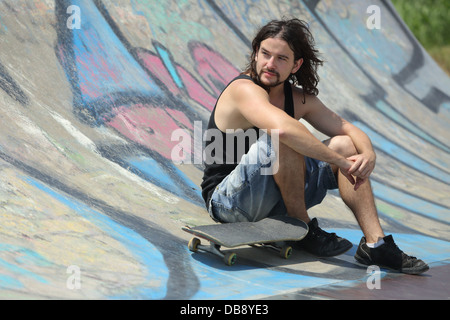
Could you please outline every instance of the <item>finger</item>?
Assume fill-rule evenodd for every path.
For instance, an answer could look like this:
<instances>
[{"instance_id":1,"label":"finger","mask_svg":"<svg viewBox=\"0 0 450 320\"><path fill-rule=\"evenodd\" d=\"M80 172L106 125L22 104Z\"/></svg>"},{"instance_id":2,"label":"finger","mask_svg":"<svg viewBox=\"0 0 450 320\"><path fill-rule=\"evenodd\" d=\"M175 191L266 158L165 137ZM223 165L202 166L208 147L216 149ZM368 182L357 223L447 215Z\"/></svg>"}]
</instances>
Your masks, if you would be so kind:
<instances>
[{"instance_id":1,"label":"finger","mask_svg":"<svg viewBox=\"0 0 450 320\"><path fill-rule=\"evenodd\" d=\"M365 168L361 174L361 178L366 179L370 176L371 172L372 172L370 168Z\"/></svg>"},{"instance_id":2,"label":"finger","mask_svg":"<svg viewBox=\"0 0 450 320\"><path fill-rule=\"evenodd\" d=\"M367 179L372 173L374 169L374 166L373 166L368 163L363 166L361 166L361 177Z\"/></svg>"},{"instance_id":3,"label":"finger","mask_svg":"<svg viewBox=\"0 0 450 320\"><path fill-rule=\"evenodd\" d=\"M367 161L362 161L362 162L358 168L358 169L351 173L354 175L360 177L364 179L368 178L368 177L371 173L373 169L368 163Z\"/></svg>"},{"instance_id":4,"label":"finger","mask_svg":"<svg viewBox=\"0 0 450 320\"><path fill-rule=\"evenodd\" d=\"M357 172L361 166L362 160L360 159L356 159L348 171L350 172L348 173L355 174L355 172Z\"/></svg>"},{"instance_id":5,"label":"finger","mask_svg":"<svg viewBox=\"0 0 450 320\"><path fill-rule=\"evenodd\" d=\"M355 185L355 180L353 176L347 171L343 170L340 170L341 172L348 180L352 185Z\"/></svg>"},{"instance_id":6,"label":"finger","mask_svg":"<svg viewBox=\"0 0 450 320\"><path fill-rule=\"evenodd\" d=\"M355 191L359 189L359 187L365 183L366 179L364 179L357 177L354 187L354 189Z\"/></svg>"}]
</instances>

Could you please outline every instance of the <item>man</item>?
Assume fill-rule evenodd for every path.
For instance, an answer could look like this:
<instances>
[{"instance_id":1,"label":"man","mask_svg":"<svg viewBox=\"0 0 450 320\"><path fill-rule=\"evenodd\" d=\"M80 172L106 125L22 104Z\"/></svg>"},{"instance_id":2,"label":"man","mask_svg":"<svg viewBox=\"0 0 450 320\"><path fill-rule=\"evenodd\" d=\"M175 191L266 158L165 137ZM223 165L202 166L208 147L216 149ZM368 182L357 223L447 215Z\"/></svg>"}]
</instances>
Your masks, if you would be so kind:
<instances>
[{"instance_id":1,"label":"man","mask_svg":"<svg viewBox=\"0 0 450 320\"><path fill-rule=\"evenodd\" d=\"M310 219L307 209L321 202L329 189L339 188L342 199L355 215L364 235L354 256L358 262L368 265L376 264L407 273L418 274L429 269L423 261L404 254L395 244L391 236L385 236L379 222L369 178L375 166L376 157L370 140L365 133L330 110L317 97L318 85L317 67L323 63L317 56L313 38L305 23L297 19L270 22L259 31L252 43L253 50L247 70L228 85L218 99L209 121L205 151L205 170L202 185L202 192L208 211L213 219L220 222L255 221L271 216L285 214L308 222L309 232L305 238L298 242L298 246L317 256L335 256L343 253L353 247L349 241L320 229L316 218ZM330 138L322 143L311 134L298 119L303 119Z\"/></svg>"}]
</instances>

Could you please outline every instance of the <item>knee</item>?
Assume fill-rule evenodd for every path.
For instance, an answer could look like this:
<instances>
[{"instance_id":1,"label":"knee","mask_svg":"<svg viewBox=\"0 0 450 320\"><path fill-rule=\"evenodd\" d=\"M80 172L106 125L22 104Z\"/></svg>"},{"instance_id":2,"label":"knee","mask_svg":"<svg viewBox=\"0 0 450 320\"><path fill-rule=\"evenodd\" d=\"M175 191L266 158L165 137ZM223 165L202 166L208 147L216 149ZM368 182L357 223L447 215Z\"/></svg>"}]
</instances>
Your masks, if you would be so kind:
<instances>
[{"instance_id":1,"label":"knee","mask_svg":"<svg viewBox=\"0 0 450 320\"><path fill-rule=\"evenodd\" d=\"M345 135L343 135L339 136L333 137L329 147L345 157L349 157L353 155L357 154L357 150L352 140L349 136Z\"/></svg>"}]
</instances>

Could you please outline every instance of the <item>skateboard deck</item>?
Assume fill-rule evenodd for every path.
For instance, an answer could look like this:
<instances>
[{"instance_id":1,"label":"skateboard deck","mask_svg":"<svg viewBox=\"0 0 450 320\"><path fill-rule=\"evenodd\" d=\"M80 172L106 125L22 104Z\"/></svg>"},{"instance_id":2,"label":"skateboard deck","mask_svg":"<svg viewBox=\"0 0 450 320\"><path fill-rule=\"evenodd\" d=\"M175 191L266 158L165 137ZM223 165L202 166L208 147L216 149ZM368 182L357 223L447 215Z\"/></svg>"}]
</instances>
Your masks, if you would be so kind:
<instances>
[{"instance_id":1,"label":"skateboard deck","mask_svg":"<svg viewBox=\"0 0 450 320\"><path fill-rule=\"evenodd\" d=\"M182 228L185 231L210 242L209 246L202 245L200 239L196 238L192 238L189 243L189 249L194 252L200 251L204 251L212 253L222 257L227 265L231 265L235 263L237 257L235 253L231 252L224 253L220 250L221 246L231 248L246 245L254 246L261 245L277 250L283 258L288 258L292 252L292 248L285 244L279 244L280 242L291 241L298 241L304 238L308 231L308 227L306 223L298 219L287 216L269 217L256 222L243 222L219 224L207 225L192 227L187 226Z\"/></svg>"}]
</instances>

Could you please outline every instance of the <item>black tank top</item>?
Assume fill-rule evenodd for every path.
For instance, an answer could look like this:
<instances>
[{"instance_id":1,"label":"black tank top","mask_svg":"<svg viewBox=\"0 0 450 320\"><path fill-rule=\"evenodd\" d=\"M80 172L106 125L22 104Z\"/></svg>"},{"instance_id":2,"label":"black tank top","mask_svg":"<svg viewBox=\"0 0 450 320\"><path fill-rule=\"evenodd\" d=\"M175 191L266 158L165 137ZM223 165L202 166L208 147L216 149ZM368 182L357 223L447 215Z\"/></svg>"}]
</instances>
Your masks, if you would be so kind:
<instances>
[{"instance_id":1,"label":"black tank top","mask_svg":"<svg viewBox=\"0 0 450 320\"><path fill-rule=\"evenodd\" d=\"M245 130L236 130L229 133L225 133L219 130L214 119L217 103L213 110L210 117L206 134L206 140L204 152L204 167L205 165L203 180L201 184L202 192L202 196L205 201L207 207L209 210L209 201L215 188L227 175L231 173L238 164L242 155L247 153L251 145L259 138L260 130L255 127ZM293 102L292 89L289 81L285 81L284 87L285 101L284 109L287 114L294 118L294 106ZM241 74L230 82L222 92L217 101L219 100L224 90L234 81L240 79L244 79L253 80L249 76ZM242 144L242 148L238 147Z\"/></svg>"}]
</instances>

